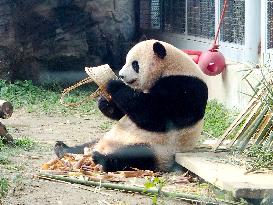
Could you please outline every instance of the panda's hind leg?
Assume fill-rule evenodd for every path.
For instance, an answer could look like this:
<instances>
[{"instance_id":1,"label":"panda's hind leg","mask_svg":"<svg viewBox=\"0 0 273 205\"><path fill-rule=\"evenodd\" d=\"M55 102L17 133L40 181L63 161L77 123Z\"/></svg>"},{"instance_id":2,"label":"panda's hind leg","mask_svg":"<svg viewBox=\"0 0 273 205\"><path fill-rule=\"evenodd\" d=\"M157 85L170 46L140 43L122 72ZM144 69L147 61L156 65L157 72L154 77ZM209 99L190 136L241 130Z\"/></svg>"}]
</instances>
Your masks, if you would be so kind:
<instances>
[{"instance_id":1,"label":"panda's hind leg","mask_svg":"<svg viewBox=\"0 0 273 205\"><path fill-rule=\"evenodd\" d=\"M134 145L128 145L120 148L111 153L107 154L102 154L96 151L92 154L93 160L96 164L98 164L102 165L103 169L103 171L108 172L120 171L127 170L131 170L135 168L143 170L155 170L156 168L156 157L155 153L151 148L149 145L143 144L136 144Z\"/></svg>"},{"instance_id":2,"label":"panda's hind leg","mask_svg":"<svg viewBox=\"0 0 273 205\"><path fill-rule=\"evenodd\" d=\"M71 147L70 147L67 145L62 141L56 141L56 143L54 147L54 151L58 158L62 158L65 154L69 153L76 154L84 154L84 148L86 147L90 147L94 146L95 143L97 143L97 140L87 143L84 143L84 144Z\"/></svg>"}]
</instances>

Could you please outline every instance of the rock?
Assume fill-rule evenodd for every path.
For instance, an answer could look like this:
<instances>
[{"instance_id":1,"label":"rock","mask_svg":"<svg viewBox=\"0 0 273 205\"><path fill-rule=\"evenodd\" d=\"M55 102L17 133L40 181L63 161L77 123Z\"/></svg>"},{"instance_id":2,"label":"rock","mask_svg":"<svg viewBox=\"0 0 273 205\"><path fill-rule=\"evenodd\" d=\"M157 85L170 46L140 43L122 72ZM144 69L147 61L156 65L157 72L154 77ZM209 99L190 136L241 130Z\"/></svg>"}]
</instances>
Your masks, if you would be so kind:
<instances>
[{"instance_id":1,"label":"rock","mask_svg":"<svg viewBox=\"0 0 273 205\"><path fill-rule=\"evenodd\" d=\"M96 66L100 64L110 64L113 68L117 69L121 67L124 61L126 53L134 40L135 24L134 13L134 1L116 0L57 0L53 1L39 0L16 0L12 1L4 0L0 0L0 61L5 62L0 64L0 78L30 79L38 82L40 78L41 73L49 72L70 71L83 71L84 66Z\"/></svg>"}]
</instances>

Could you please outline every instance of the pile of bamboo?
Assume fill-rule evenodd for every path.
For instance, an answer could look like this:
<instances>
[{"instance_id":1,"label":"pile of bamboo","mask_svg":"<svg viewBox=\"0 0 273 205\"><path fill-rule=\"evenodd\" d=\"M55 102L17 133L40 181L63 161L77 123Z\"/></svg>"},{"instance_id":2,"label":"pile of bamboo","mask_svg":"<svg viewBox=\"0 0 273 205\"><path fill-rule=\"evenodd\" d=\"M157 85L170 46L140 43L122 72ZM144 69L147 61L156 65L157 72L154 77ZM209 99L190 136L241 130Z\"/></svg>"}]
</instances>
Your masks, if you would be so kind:
<instances>
[{"instance_id":1,"label":"pile of bamboo","mask_svg":"<svg viewBox=\"0 0 273 205\"><path fill-rule=\"evenodd\" d=\"M255 95L244 110L240 113L231 125L219 139L213 148L213 151L216 151L220 148L229 149L227 150L233 149L237 150L242 151L247 147L254 145L260 145L264 147L273 148L273 111L271 105L272 104L267 101L271 100L269 96L269 91L264 87L258 90ZM229 140L229 143L225 146L223 146L225 140Z\"/></svg>"}]
</instances>

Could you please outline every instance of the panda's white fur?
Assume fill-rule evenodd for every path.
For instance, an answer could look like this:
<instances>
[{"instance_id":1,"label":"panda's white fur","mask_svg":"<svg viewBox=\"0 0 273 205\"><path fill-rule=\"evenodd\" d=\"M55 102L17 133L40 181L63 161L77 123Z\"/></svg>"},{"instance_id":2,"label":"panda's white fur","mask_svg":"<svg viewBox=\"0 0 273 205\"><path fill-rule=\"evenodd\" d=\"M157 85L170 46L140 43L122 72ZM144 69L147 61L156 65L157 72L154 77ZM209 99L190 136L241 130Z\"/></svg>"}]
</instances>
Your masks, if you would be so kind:
<instances>
[{"instance_id":1,"label":"panda's white fur","mask_svg":"<svg viewBox=\"0 0 273 205\"><path fill-rule=\"evenodd\" d=\"M185 152L193 149L196 143L200 136L202 129L203 124L203 120L201 120L192 127L179 130L173 130L166 133L160 133L143 130L138 128L135 123L130 120L128 116L124 116L117 124L113 126L113 127L110 131L106 133L104 137L95 145L94 150L104 154L110 153L120 148L125 145L145 143L152 145L152 146L155 151L158 162L158 169L162 171L170 171L173 164L173 155L177 152Z\"/></svg>"},{"instance_id":2,"label":"panda's white fur","mask_svg":"<svg viewBox=\"0 0 273 205\"><path fill-rule=\"evenodd\" d=\"M183 152L191 150L195 145L201 134L203 123L203 117L190 126L184 127L181 129L169 129L168 131L164 132L151 131L141 128L125 113L123 117L94 145L93 150L95 153L99 153L103 156L106 156L119 150L129 145L142 144L146 144L150 146L155 154L157 163L157 169L163 171L169 171L174 163L174 154L177 152ZM202 82L206 82L203 74L198 67L187 54L176 48L170 44L161 41L151 40L147 40L137 44L127 53L126 62L122 69L120 70L119 75L123 77L123 81L130 87L140 92L149 93L150 89L162 78L170 76L191 76L201 80ZM163 58L158 57L153 51L153 46L156 42L164 46L166 54L163 51L164 55ZM132 61L138 61L139 73L135 71L132 65Z\"/></svg>"},{"instance_id":3,"label":"panda's white fur","mask_svg":"<svg viewBox=\"0 0 273 205\"><path fill-rule=\"evenodd\" d=\"M165 42L153 40L147 40L139 43L134 46L128 53L126 59L126 63L120 71L119 74L125 76L124 82L129 82L135 79L138 79L137 83L130 85L134 88L147 92L157 80L164 76L183 75L193 76L197 77L205 82L205 77L198 66L189 56L177 48L170 44ZM158 59L151 50L153 45L156 42L160 42L166 49L167 53L166 57L162 60ZM131 64L136 58L139 61L140 73L138 74L133 70Z\"/></svg>"}]
</instances>

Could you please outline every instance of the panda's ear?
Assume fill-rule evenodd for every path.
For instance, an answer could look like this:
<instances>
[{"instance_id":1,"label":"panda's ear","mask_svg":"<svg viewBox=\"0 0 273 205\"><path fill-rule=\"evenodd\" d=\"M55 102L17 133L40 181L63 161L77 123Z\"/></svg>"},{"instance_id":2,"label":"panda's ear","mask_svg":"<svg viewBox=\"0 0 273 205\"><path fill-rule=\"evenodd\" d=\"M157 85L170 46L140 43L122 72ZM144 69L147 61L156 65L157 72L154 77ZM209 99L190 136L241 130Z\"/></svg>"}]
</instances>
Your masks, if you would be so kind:
<instances>
[{"instance_id":1,"label":"panda's ear","mask_svg":"<svg viewBox=\"0 0 273 205\"><path fill-rule=\"evenodd\" d=\"M159 58L164 59L164 58L166 55L166 50L164 46L159 42L155 42L153 45L153 50L154 52Z\"/></svg>"}]
</instances>

